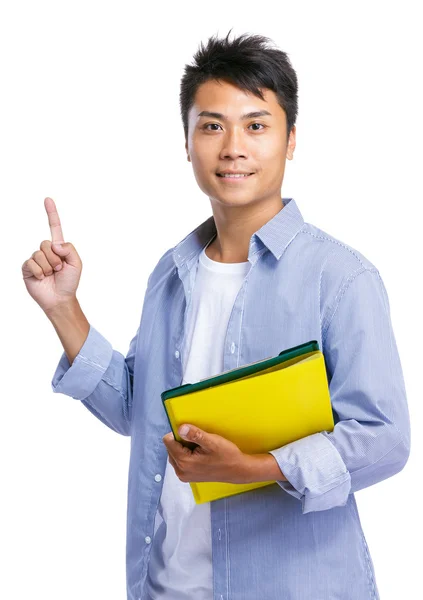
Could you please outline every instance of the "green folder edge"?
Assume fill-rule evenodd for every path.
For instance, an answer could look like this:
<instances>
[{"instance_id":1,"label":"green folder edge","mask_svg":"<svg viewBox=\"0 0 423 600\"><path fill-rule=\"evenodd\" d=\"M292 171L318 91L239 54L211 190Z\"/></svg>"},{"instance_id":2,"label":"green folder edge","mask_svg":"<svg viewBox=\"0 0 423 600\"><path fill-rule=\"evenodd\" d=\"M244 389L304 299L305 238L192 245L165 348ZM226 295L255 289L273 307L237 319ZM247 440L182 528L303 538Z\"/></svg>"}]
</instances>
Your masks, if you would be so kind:
<instances>
[{"instance_id":1,"label":"green folder edge","mask_svg":"<svg viewBox=\"0 0 423 600\"><path fill-rule=\"evenodd\" d=\"M175 439L192 450L198 445L181 439L178 432L175 433L169 417L168 411L165 403L168 399L225 383L256 373L301 355L320 350L319 345L317 340L310 340L310 341L282 351L276 356L242 367L242 366L226 372L203 380L192 384L189 383L165 390L161 394L162 402L172 431Z\"/></svg>"}]
</instances>

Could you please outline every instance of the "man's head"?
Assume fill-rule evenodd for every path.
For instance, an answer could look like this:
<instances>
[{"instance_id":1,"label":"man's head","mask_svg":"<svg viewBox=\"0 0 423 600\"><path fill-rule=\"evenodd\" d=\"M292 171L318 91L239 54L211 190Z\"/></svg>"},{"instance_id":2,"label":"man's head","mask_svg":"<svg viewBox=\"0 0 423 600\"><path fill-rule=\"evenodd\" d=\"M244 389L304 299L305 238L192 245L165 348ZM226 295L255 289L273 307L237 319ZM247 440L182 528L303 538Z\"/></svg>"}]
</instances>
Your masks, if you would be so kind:
<instances>
[{"instance_id":1,"label":"man's head","mask_svg":"<svg viewBox=\"0 0 423 600\"><path fill-rule=\"evenodd\" d=\"M194 57L195 65L186 65L181 83L180 104L185 136L187 156L192 163L195 177L200 188L210 197L211 201L233 206L239 206L280 196L286 158L292 159L295 146L295 125L298 109L297 77L286 54L280 50L266 46L268 39L262 36L244 34L230 42L229 34L223 39L210 38L206 46L201 45ZM232 171L253 174L241 179L221 177L223 171Z\"/></svg>"}]
</instances>

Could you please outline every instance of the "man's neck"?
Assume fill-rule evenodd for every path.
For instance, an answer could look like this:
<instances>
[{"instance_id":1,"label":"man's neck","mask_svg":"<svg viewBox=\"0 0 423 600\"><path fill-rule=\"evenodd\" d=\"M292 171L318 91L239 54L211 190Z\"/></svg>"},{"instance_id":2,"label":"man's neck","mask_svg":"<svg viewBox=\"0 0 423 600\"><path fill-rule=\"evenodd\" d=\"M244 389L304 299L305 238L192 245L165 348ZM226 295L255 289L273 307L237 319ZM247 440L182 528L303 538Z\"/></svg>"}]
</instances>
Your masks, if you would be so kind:
<instances>
[{"instance_id":1,"label":"man's neck","mask_svg":"<svg viewBox=\"0 0 423 600\"><path fill-rule=\"evenodd\" d=\"M266 223L274 217L284 206L280 197L270 202L249 208L225 207L217 207L212 204L213 214L216 225L217 233L216 237L206 249L206 255L211 259L218 262L227 263L238 263L247 261L251 236Z\"/></svg>"}]
</instances>

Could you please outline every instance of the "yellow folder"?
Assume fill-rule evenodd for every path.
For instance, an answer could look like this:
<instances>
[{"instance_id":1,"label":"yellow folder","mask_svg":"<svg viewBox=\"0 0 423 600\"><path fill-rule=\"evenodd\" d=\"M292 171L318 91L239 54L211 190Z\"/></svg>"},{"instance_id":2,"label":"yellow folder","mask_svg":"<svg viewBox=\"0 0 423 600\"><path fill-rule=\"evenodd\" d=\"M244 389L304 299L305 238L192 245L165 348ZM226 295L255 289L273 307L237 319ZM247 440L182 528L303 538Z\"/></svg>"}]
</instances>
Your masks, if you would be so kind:
<instances>
[{"instance_id":1,"label":"yellow folder","mask_svg":"<svg viewBox=\"0 0 423 600\"><path fill-rule=\"evenodd\" d=\"M233 442L244 452L250 454L265 453L301 438L324 430L333 431L334 423L324 358L316 339L282 351L279 355L233 369L195 383L182 385L162 392L161 397L175 439L193 450L197 445L181 438L177 429L184 423L190 423L208 432L220 435ZM262 481L245 484L238 484L223 482L190 482L195 501L199 504L219 499L275 483L275 481Z\"/></svg>"}]
</instances>

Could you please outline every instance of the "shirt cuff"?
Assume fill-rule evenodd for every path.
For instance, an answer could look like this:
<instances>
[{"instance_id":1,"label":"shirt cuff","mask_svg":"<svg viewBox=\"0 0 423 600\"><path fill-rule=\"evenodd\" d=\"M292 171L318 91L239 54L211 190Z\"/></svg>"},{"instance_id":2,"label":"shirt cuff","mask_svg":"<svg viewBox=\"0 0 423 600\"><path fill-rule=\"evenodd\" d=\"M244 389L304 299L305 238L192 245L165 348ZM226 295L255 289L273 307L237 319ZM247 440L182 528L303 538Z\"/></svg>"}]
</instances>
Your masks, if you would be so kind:
<instances>
[{"instance_id":1,"label":"shirt cuff","mask_svg":"<svg viewBox=\"0 0 423 600\"><path fill-rule=\"evenodd\" d=\"M113 348L109 341L100 334L95 328L90 325L89 333L83 345L71 365L64 351L57 366L51 382L53 392L60 393L70 396L75 399L82 400L90 396L101 380L111 361L113 353Z\"/></svg>"},{"instance_id":2,"label":"shirt cuff","mask_svg":"<svg viewBox=\"0 0 423 600\"><path fill-rule=\"evenodd\" d=\"M294 441L279 448L269 451L275 458L282 472L288 481L277 481L280 487L293 496L302 501L302 514L314 511L326 510L338 506L343 506L347 503L351 485L351 476L340 454L334 445L323 435L319 432Z\"/></svg>"}]
</instances>

